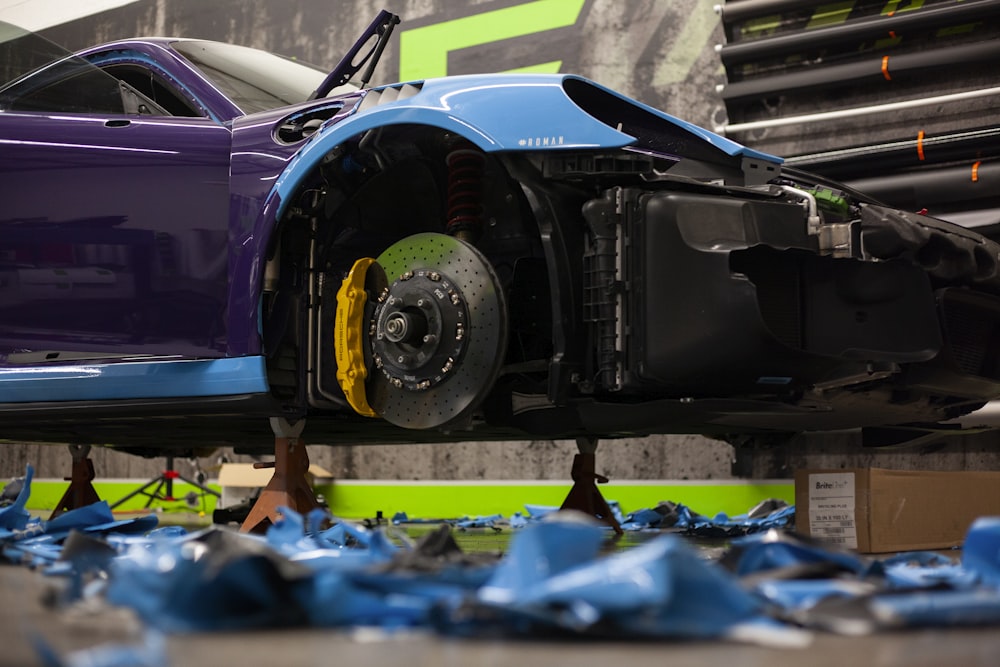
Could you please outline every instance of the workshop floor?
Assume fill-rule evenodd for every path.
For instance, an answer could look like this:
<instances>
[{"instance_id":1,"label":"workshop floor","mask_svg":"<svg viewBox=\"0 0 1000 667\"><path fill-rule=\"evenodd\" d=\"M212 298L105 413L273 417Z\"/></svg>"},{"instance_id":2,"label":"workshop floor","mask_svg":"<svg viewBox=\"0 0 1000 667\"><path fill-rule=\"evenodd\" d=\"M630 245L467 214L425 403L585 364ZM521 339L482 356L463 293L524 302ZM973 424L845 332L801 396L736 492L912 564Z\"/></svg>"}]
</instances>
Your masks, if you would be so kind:
<instances>
[{"instance_id":1,"label":"workshop floor","mask_svg":"<svg viewBox=\"0 0 1000 667\"><path fill-rule=\"evenodd\" d=\"M270 632L220 633L169 636L167 640L168 665L176 666L222 665L257 666L384 665L469 667L474 665L570 667L624 664L634 667L670 665L674 667L715 665L783 667L795 665L915 666L959 665L966 667L997 664L1000 653L1000 632L992 628L980 630L904 632L854 638L818 635L806 649L780 649L712 642L673 643L663 642L558 642L478 640L455 640L427 634L386 635L376 631L286 630ZM105 607L52 610L42 604L50 584L42 574L20 566L0 566L0 667L31 667L45 664L31 644L31 636L41 637L60 655L109 643L140 645L145 631L135 617L125 610Z\"/></svg>"}]
</instances>

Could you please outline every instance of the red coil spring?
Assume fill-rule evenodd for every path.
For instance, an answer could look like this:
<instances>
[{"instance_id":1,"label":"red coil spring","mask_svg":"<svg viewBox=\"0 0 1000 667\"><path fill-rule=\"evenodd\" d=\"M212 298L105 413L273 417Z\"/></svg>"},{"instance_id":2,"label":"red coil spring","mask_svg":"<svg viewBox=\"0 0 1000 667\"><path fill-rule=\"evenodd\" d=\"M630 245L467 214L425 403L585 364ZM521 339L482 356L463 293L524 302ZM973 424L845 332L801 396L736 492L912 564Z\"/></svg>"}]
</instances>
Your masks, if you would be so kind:
<instances>
[{"instance_id":1,"label":"red coil spring","mask_svg":"<svg viewBox=\"0 0 1000 667\"><path fill-rule=\"evenodd\" d=\"M448 170L447 224L447 233L454 235L460 232L468 232L475 238L482 233L484 212L483 205L483 190L485 157L481 151L470 147L464 147L452 151L445 157Z\"/></svg>"}]
</instances>

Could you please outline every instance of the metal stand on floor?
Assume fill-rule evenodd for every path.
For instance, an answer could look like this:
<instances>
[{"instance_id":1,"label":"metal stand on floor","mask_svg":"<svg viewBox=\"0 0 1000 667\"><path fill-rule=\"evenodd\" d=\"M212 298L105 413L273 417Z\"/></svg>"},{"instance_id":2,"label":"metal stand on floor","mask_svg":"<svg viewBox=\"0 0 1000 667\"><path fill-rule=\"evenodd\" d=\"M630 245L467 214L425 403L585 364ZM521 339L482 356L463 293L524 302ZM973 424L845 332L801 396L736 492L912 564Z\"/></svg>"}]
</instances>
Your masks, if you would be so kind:
<instances>
[{"instance_id":1,"label":"metal stand on floor","mask_svg":"<svg viewBox=\"0 0 1000 667\"><path fill-rule=\"evenodd\" d=\"M51 514L50 520L68 511L89 505L101 501L92 484L95 474L93 463L89 456L91 445L68 445L72 456L72 467L71 476L65 479L71 483Z\"/></svg>"},{"instance_id":2,"label":"metal stand on floor","mask_svg":"<svg viewBox=\"0 0 1000 667\"><path fill-rule=\"evenodd\" d=\"M609 479L595 472L597 440L590 438L577 438L578 453L574 457L571 474L574 484L560 509L575 509L594 517L607 524L619 535L623 534L622 528L596 485L598 483L606 483Z\"/></svg>"},{"instance_id":3,"label":"metal stand on floor","mask_svg":"<svg viewBox=\"0 0 1000 667\"><path fill-rule=\"evenodd\" d=\"M320 506L306 476L309 466L309 461L305 443L299 437L305 425L304 419L290 425L286 419L271 418L271 427L275 434L275 459L273 463L254 463L255 468L274 467L274 472L270 481L261 493L241 527L241 532L263 532L278 519L279 507L287 507L301 514L305 514Z\"/></svg>"},{"instance_id":4,"label":"metal stand on floor","mask_svg":"<svg viewBox=\"0 0 1000 667\"><path fill-rule=\"evenodd\" d=\"M197 488L203 501L206 493L220 498L221 494L197 481L186 478L174 469L174 456L166 456L166 467L161 474L125 496L111 505L111 509L115 509L135 496L142 495L148 497L144 507L148 509L156 501L175 501L179 499L173 496L173 486L176 479Z\"/></svg>"}]
</instances>

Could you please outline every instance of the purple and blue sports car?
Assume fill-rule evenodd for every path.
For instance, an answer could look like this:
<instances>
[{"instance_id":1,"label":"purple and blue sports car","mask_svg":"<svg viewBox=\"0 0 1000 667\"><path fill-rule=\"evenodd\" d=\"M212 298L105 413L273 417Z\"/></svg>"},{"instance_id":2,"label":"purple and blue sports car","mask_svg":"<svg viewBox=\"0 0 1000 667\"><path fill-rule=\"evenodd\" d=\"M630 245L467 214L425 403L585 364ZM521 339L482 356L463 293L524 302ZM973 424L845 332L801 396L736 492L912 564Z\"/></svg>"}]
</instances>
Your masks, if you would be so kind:
<instances>
[{"instance_id":1,"label":"purple and blue sports car","mask_svg":"<svg viewBox=\"0 0 1000 667\"><path fill-rule=\"evenodd\" d=\"M0 436L9 439L109 445L140 452L209 445L271 446L269 419L304 420L311 444L633 436L660 433L701 433L733 440L806 431L858 428L930 431L1000 395L1000 246L965 228L881 204L836 183L783 167L781 162L573 75L476 75L366 87L396 17L383 12L333 73L245 47L197 40L154 38L118 41L62 58L38 37L3 27L0 110Z\"/></svg>"}]
</instances>

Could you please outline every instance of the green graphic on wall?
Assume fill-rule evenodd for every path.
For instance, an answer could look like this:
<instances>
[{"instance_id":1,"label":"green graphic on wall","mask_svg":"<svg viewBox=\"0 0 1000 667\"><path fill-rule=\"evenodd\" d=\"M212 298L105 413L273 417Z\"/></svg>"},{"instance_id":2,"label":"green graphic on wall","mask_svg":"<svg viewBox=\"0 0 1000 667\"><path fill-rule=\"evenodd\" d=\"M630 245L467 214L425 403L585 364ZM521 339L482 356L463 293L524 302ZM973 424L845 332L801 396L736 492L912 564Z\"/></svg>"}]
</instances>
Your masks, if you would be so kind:
<instances>
[{"instance_id":1,"label":"green graphic on wall","mask_svg":"<svg viewBox=\"0 0 1000 667\"><path fill-rule=\"evenodd\" d=\"M403 30L400 35L399 48L400 57L399 78L403 81L444 76L448 75L448 58L449 52L570 26L576 23L586 0L536 0L515 6L491 11L408 30ZM559 71L562 60L525 64L512 71L525 72L554 73Z\"/></svg>"}]
</instances>

